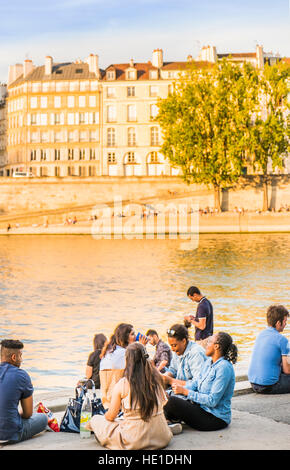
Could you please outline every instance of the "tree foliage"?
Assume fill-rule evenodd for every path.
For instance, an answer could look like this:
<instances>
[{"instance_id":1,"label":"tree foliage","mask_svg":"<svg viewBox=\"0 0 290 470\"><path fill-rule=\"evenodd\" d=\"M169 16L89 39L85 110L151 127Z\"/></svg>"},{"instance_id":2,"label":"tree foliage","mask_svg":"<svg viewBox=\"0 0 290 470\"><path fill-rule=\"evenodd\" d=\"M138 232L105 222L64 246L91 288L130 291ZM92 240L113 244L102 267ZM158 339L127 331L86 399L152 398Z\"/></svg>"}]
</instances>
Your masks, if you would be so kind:
<instances>
[{"instance_id":1,"label":"tree foliage","mask_svg":"<svg viewBox=\"0 0 290 470\"><path fill-rule=\"evenodd\" d=\"M175 84L174 91L165 99L159 101L159 113L157 117L163 133L163 143L161 151L173 165L181 168L183 177L186 182L202 183L215 188L215 205L220 211L220 189L232 186L237 182L250 155L254 155L253 163L256 168L262 168L265 155L270 153L274 165L278 164L278 156L284 148L284 134L281 113L273 112L285 97L285 88L279 76L287 77L287 70L267 66L264 73L247 63L241 66L234 64L226 59L216 64L209 64L201 69L196 65L189 65L186 71ZM266 95L270 112L266 130L261 116ZM270 134L275 132L275 139L271 142Z\"/></svg>"},{"instance_id":2,"label":"tree foliage","mask_svg":"<svg viewBox=\"0 0 290 470\"><path fill-rule=\"evenodd\" d=\"M162 151L172 164L180 167L185 181L213 185L216 193L216 207L220 209L219 189L230 186L237 181L242 172L243 164L243 156L249 143L251 119L250 111L258 100L257 89L258 77L255 69L247 63L242 68L224 59L221 63L209 66L201 70L192 65L176 84L174 92L165 99L159 102L159 111L158 120L162 128L164 141Z\"/></svg>"},{"instance_id":3,"label":"tree foliage","mask_svg":"<svg viewBox=\"0 0 290 470\"><path fill-rule=\"evenodd\" d=\"M290 135L289 116L289 103L288 98L289 90L290 68L288 64L281 62L275 65L266 65L263 72L259 76L259 93L260 97L258 111L255 117L252 128L251 139L250 152L252 156L252 162L255 170L262 173L264 193L263 202L263 210L268 210L268 177L269 163L271 162L271 171L283 168L285 157L289 151L289 139Z\"/></svg>"}]
</instances>

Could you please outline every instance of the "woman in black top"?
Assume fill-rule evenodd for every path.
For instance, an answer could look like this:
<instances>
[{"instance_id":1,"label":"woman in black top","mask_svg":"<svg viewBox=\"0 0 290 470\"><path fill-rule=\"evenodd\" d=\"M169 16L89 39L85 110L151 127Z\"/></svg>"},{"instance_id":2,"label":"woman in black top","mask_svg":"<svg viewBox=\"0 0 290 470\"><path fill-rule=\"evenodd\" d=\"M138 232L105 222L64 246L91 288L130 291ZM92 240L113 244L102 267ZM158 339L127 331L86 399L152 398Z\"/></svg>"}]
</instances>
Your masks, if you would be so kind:
<instances>
[{"instance_id":1,"label":"woman in black top","mask_svg":"<svg viewBox=\"0 0 290 470\"><path fill-rule=\"evenodd\" d=\"M107 340L106 336L103 334L95 334L93 343L94 347L94 351L89 355L87 363L86 372L86 378L94 381L96 388L100 388L99 368L100 364L100 354L104 345ZM88 382L88 388L92 388L90 386L91 382Z\"/></svg>"}]
</instances>

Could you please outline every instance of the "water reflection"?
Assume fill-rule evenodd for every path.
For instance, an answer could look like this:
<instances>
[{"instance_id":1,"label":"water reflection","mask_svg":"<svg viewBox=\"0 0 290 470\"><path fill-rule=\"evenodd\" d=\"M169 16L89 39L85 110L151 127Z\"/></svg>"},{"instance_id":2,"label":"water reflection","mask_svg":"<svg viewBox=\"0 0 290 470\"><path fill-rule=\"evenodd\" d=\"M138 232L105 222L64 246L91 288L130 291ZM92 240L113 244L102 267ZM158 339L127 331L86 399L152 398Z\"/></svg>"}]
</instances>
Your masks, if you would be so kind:
<instances>
[{"instance_id":1,"label":"water reflection","mask_svg":"<svg viewBox=\"0 0 290 470\"><path fill-rule=\"evenodd\" d=\"M109 336L116 324L122 321L133 323L136 330L144 331L151 327L155 328L165 340L166 330L171 324L183 320L183 315L196 308L185 296L189 285L195 284L207 295L214 305L215 329L230 332L238 344L240 352L240 362L247 361L256 335L265 325L265 311L271 303L282 303L288 308L290 244L290 234L248 235L200 235L198 250L182 251L180 240L95 240L88 236L2 236L0 242L0 281L1 311L0 338L18 338L25 342L24 367L31 375L36 389L57 389L74 386L77 379L84 373L87 356L91 350L93 334L100 331ZM289 325L284 332L289 338Z\"/></svg>"}]
</instances>

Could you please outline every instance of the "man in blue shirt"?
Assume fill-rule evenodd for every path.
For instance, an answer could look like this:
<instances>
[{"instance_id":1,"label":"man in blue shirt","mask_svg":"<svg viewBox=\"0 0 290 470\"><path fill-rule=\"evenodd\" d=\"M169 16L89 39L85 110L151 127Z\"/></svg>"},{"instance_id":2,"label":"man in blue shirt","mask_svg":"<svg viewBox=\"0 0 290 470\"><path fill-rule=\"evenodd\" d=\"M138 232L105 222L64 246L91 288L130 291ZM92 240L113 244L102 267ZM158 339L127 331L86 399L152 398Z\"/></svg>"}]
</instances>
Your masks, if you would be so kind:
<instances>
[{"instance_id":1,"label":"man in blue shirt","mask_svg":"<svg viewBox=\"0 0 290 470\"><path fill-rule=\"evenodd\" d=\"M277 394L286 393L290 393L290 368L289 357L290 359L289 343L286 337L281 334L286 326L289 313L285 307L281 305L273 305L268 308L267 315L267 319L268 327L259 334L255 342L248 372L248 377L254 392L259 393Z\"/></svg>"},{"instance_id":2,"label":"man in blue shirt","mask_svg":"<svg viewBox=\"0 0 290 470\"><path fill-rule=\"evenodd\" d=\"M185 323L186 327L191 325L195 326L195 341L206 349L207 338L213 335L213 308L211 303L205 296L201 294L200 290L196 286L192 286L187 290L187 295L193 302L197 302L198 304L195 316L191 315L184 316Z\"/></svg>"},{"instance_id":3,"label":"man in blue shirt","mask_svg":"<svg viewBox=\"0 0 290 470\"><path fill-rule=\"evenodd\" d=\"M17 340L2 340L1 346L0 383L0 442L10 444L26 440L46 429L48 421L46 415L42 413L33 414L33 387L29 376L25 370L21 369L23 343ZM18 407L20 402L22 410L19 414Z\"/></svg>"}]
</instances>

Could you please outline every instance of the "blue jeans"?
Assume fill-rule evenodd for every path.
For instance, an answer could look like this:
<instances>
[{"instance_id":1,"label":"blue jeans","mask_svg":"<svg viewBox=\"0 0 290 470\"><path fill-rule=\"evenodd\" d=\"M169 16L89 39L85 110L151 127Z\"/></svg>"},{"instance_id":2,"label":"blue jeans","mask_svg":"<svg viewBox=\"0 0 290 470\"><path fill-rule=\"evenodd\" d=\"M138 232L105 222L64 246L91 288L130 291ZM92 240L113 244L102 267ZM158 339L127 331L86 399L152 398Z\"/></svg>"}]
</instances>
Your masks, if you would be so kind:
<instances>
[{"instance_id":1,"label":"blue jeans","mask_svg":"<svg viewBox=\"0 0 290 470\"><path fill-rule=\"evenodd\" d=\"M287 374L281 373L278 382L272 385L269 385L265 386L251 383L252 388L254 392L264 394L279 394L290 393L290 374Z\"/></svg>"},{"instance_id":2,"label":"blue jeans","mask_svg":"<svg viewBox=\"0 0 290 470\"><path fill-rule=\"evenodd\" d=\"M45 430L47 426L48 422L47 416L43 413L35 413L28 419L22 419L23 427L21 432L19 432L17 440L11 440L7 443L9 444L13 444L27 440L31 438L35 435Z\"/></svg>"}]
</instances>

